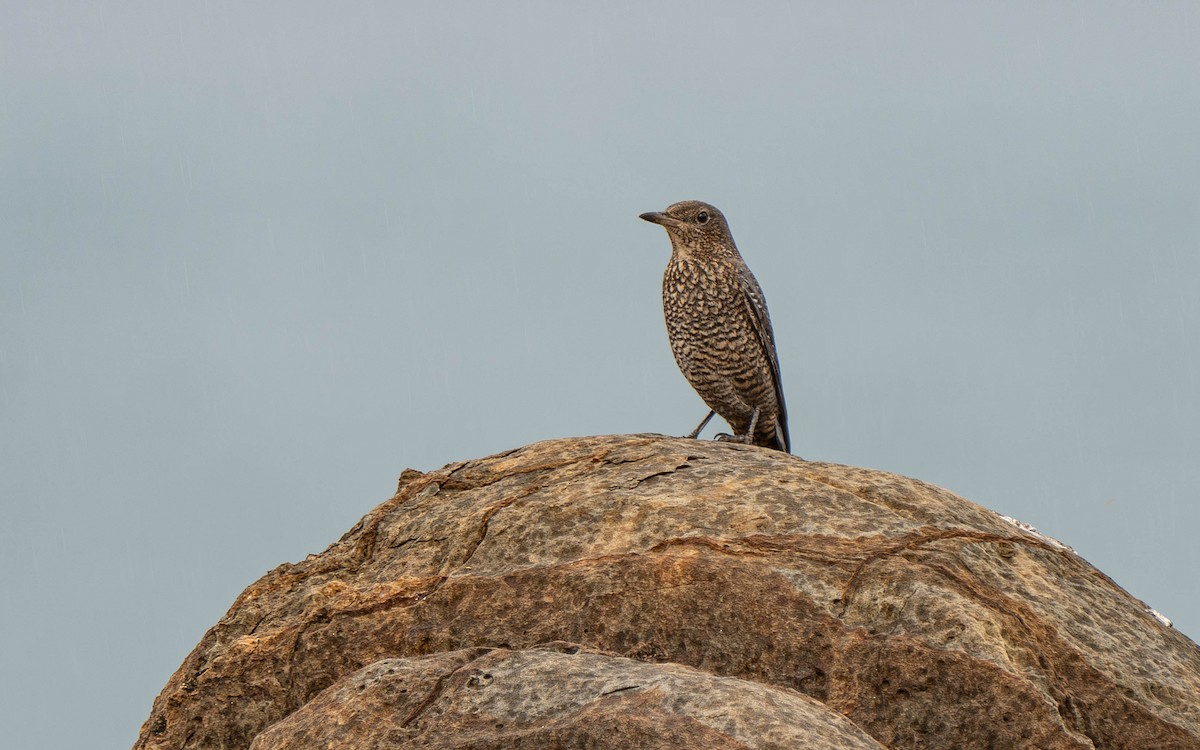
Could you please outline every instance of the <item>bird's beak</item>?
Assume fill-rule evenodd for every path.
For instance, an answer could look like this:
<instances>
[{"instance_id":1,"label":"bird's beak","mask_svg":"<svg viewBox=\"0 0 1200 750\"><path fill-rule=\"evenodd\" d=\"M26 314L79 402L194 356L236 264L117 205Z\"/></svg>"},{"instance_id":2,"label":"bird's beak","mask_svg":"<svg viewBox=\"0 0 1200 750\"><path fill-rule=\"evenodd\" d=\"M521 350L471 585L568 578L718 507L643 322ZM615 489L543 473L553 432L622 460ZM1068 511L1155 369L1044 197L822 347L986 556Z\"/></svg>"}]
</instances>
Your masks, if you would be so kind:
<instances>
[{"instance_id":1,"label":"bird's beak","mask_svg":"<svg viewBox=\"0 0 1200 750\"><path fill-rule=\"evenodd\" d=\"M670 227L679 224L678 220L659 212L648 212L640 215L639 218L649 222L661 225L665 227Z\"/></svg>"}]
</instances>

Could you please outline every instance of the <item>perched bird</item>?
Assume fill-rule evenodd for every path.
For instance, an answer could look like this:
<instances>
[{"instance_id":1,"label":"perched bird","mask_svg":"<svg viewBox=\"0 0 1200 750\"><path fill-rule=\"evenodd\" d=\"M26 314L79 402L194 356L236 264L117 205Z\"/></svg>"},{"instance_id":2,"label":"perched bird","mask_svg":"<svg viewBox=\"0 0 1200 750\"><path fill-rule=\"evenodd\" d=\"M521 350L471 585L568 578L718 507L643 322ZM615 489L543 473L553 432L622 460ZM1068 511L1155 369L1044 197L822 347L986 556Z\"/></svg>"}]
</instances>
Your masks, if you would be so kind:
<instances>
[{"instance_id":1,"label":"perched bird","mask_svg":"<svg viewBox=\"0 0 1200 750\"><path fill-rule=\"evenodd\" d=\"M696 438L715 412L728 422L735 435L721 434L716 438L770 447L790 453L786 411L773 333L762 289L738 252L724 215L716 208L700 201L684 201L669 206L665 211L640 214L641 219L664 226L671 241L672 254L663 277L663 307L670 344L679 369L711 410L689 437Z\"/></svg>"}]
</instances>

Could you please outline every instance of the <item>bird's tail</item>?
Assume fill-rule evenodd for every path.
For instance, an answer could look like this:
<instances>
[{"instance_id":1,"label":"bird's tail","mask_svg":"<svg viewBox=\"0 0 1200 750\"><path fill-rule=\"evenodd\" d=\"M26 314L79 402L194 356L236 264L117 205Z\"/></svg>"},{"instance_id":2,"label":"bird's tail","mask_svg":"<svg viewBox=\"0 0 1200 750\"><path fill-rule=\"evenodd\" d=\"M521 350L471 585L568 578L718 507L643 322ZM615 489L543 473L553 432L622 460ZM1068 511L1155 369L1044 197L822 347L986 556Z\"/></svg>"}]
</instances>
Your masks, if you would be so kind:
<instances>
[{"instance_id":1,"label":"bird's tail","mask_svg":"<svg viewBox=\"0 0 1200 750\"><path fill-rule=\"evenodd\" d=\"M774 424L769 426L769 431L765 432L756 431L754 444L764 447L775 449L786 453L790 453L790 441L787 428L785 423L776 420Z\"/></svg>"}]
</instances>

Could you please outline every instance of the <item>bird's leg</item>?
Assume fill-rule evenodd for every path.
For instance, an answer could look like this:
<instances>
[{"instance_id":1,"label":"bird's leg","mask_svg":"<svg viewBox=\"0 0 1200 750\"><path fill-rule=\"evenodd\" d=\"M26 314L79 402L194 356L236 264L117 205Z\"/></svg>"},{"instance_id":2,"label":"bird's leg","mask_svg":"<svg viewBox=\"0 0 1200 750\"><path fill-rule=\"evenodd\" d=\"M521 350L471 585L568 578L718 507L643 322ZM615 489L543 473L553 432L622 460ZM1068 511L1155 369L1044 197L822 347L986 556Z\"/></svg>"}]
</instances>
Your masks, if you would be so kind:
<instances>
[{"instance_id":1,"label":"bird's leg","mask_svg":"<svg viewBox=\"0 0 1200 750\"><path fill-rule=\"evenodd\" d=\"M753 444L753 440L760 412L760 407L755 407L753 411L750 423L746 433L743 435L731 435L727 433L720 433L715 436L715 440L729 442L741 442L747 444Z\"/></svg>"},{"instance_id":2,"label":"bird's leg","mask_svg":"<svg viewBox=\"0 0 1200 750\"><path fill-rule=\"evenodd\" d=\"M747 444L753 444L756 427L760 412L760 407L755 407L753 411L750 423L746 433L744 436L744 442Z\"/></svg>"},{"instance_id":3,"label":"bird's leg","mask_svg":"<svg viewBox=\"0 0 1200 750\"><path fill-rule=\"evenodd\" d=\"M708 414L696 428L689 434L686 437L690 439L696 439L700 433L712 418L715 414L715 410L710 410Z\"/></svg>"}]
</instances>

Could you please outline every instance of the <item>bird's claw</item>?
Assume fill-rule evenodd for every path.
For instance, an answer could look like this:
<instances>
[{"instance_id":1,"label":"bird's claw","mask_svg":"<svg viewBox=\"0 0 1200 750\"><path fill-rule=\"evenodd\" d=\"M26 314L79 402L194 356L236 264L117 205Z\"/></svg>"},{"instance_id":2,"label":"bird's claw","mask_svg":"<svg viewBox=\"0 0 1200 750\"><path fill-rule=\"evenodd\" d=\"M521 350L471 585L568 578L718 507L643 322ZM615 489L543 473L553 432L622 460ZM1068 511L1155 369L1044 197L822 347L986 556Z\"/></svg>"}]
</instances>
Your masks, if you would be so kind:
<instances>
[{"instance_id":1,"label":"bird's claw","mask_svg":"<svg viewBox=\"0 0 1200 750\"><path fill-rule=\"evenodd\" d=\"M714 440L725 442L733 442L747 444L751 444L751 439L749 435L732 435L728 433L719 433L714 436Z\"/></svg>"}]
</instances>

